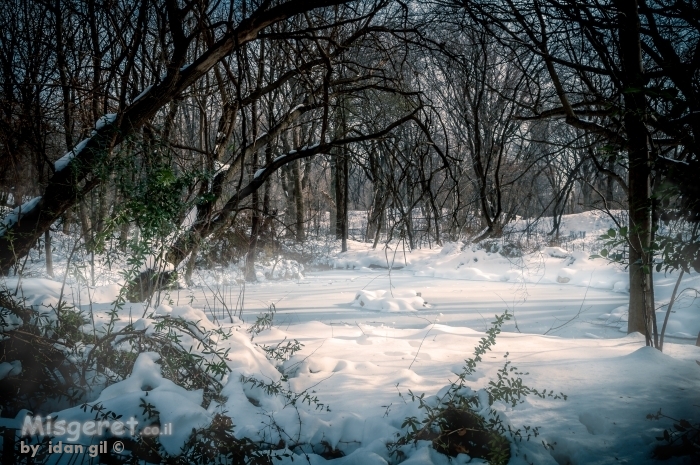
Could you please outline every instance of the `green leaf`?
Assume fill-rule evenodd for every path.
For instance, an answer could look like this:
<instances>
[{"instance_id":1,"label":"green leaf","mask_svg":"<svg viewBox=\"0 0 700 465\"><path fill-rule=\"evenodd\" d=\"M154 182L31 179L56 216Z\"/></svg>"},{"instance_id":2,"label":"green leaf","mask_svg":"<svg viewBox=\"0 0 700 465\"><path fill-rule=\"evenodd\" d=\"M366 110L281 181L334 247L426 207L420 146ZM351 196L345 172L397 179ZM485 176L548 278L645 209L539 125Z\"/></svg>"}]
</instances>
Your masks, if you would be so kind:
<instances>
[{"instance_id":1,"label":"green leaf","mask_svg":"<svg viewBox=\"0 0 700 465\"><path fill-rule=\"evenodd\" d=\"M603 257L607 257L608 255L608 250L604 248L604 249L601 250L600 255Z\"/></svg>"},{"instance_id":2,"label":"green leaf","mask_svg":"<svg viewBox=\"0 0 700 465\"><path fill-rule=\"evenodd\" d=\"M616 237L617 233L618 232L614 229L612 228L608 230L608 236L610 236L612 238Z\"/></svg>"}]
</instances>

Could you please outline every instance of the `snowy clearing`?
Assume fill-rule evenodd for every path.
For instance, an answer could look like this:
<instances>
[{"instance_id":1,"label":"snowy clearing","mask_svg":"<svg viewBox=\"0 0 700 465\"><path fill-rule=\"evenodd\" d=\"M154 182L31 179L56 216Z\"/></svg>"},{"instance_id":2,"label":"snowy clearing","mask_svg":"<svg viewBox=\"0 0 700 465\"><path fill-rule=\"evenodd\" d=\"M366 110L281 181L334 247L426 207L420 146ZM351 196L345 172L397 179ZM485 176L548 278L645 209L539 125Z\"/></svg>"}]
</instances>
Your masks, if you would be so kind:
<instances>
[{"instance_id":1,"label":"snowy clearing","mask_svg":"<svg viewBox=\"0 0 700 465\"><path fill-rule=\"evenodd\" d=\"M664 354L645 346L641 334L626 335L626 271L582 252L549 247L515 259L459 243L404 253L400 245L386 250L351 241L348 253L330 255L330 270L282 274L293 262L280 262L276 276L294 279L270 280L246 285L236 280L233 268L198 275L199 286L164 292L159 305L127 304L120 310L118 328L132 322L134 328L154 332L160 318L180 319L204 340L228 350L226 361L230 372L221 378L225 400L203 406L202 391L187 391L161 376L157 353L140 353L130 377L94 394L91 404L146 421L138 402L146 394L176 432L161 442L166 451L176 454L193 428L209 424L217 413L226 412L232 419L237 436L273 444L285 443L280 463L325 463L324 447L346 455L332 462L346 464L398 463L386 445L396 440L406 417L420 415L417 402L411 402L408 391L432 397L454 380L495 316L507 310L514 315L468 381L473 392L486 387L502 366L506 353L528 386L564 393L568 400L542 399L532 396L514 407L497 402L493 407L508 425L539 427L539 436L511 444L511 464L653 464L652 451L670 420L646 420L646 415L660 410L668 416L696 421L700 416L698 388L700 381L700 348L692 345L700 326L697 302L688 295L680 297L670 318ZM87 288L68 283L62 295L93 316L98 328L109 321L107 315L120 289L117 284ZM61 282L27 277L18 286L27 302L50 316L61 292ZM448 458L434 451L425 440L403 448L407 464L448 464ZM296 393L307 393L316 400L292 405L250 381L251 377L266 383L280 382ZM278 346L297 339L304 347L287 360L270 361L259 346ZM252 337L247 333L257 316L272 307L276 310L273 326ZM676 276L655 275L658 304L668 303ZM52 413L66 420L89 419L92 414L77 407ZM698 274L686 275L682 287L700 287ZM22 368L6 363L0 366L0 377ZM462 454L451 463L483 463ZM4 281L9 290L18 287L16 277ZM203 348L192 339L184 341L200 352ZM223 339L215 331L222 328L232 333ZM689 463L687 458L675 458L664 463ZM663 322L665 307L661 305L656 318Z\"/></svg>"}]
</instances>

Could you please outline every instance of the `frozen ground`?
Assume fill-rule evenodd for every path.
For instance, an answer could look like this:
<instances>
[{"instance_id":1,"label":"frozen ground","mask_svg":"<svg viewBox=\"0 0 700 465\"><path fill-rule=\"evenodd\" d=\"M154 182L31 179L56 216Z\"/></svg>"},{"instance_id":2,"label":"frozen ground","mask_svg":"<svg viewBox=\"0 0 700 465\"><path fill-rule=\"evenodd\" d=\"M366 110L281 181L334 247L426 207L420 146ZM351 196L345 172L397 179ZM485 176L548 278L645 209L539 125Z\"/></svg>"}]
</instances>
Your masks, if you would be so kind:
<instances>
[{"instance_id":1,"label":"frozen ground","mask_svg":"<svg viewBox=\"0 0 700 465\"><path fill-rule=\"evenodd\" d=\"M170 305L146 308L141 304L127 304L122 311L122 325L132 320L141 328L153 327L155 316L167 314L197 323L205 332L219 325L233 330L233 337L219 341L219 346L230 349L227 363L232 372L223 379L226 403L201 408L201 394L171 387L160 376L152 355L142 354L131 378L103 392L99 400L125 415L136 412L144 378L154 390L154 401L182 432L210 420L214 413L224 411L232 417L237 434L273 443L304 444L291 450L294 463L324 463L319 447L323 443L347 455L334 462L346 464L396 463L385 446L399 434L404 417L420 414L407 392L434 394L454 380L491 321L506 309L515 315L469 381L474 391L485 387L503 365L505 352L522 373L527 386L566 393L568 400L543 400L532 396L514 408L504 405L494 406L513 427L539 426L540 437L511 445L511 464L652 464L651 452L663 430L672 426L670 420L647 421L646 415L660 410L672 417L700 421L700 348L693 345L700 326L699 305L687 291L675 305L663 353L645 347L642 335L625 333L628 292L625 270L599 260L588 260L589 252L546 247L534 254L512 258L457 243L403 255L403 249L374 251L364 244L352 242L350 252L330 256L331 270L306 273L294 280L263 282L242 287L228 270L201 274L198 286L160 296ZM288 387L297 392L311 392L325 408L319 410L305 404L296 409L241 381L241 374L272 382L280 379L280 370L289 376ZM103 322L119 287L112 285L80 290L70 284L64 293L95 314L97 323ZM61 284L33 277L22 282L24 296L39 307L57 302ZM271 345L297 338L304 348L280 366L268 361L255 343ZM676 276L655 275L658 319L662 321ZM449 463L422 442L406 450L409 464ZM276 310L273 327L256 336L252 344L246 330L272 303ZM591 239L609 226L602 219L585 217L569 219ZM690 273L679 288L700 288L699 275ZM59 417L80 418L80 411L59 411ZM168 450L177 450L179 437L169 439ZM689 459L675 458L664 463L691 463ZM392 263L402 269L382 269ZM10 278L6 284L11 288L18 284ZM466 463L464 455L452 463Z\"/></svg>"}]
</instances>

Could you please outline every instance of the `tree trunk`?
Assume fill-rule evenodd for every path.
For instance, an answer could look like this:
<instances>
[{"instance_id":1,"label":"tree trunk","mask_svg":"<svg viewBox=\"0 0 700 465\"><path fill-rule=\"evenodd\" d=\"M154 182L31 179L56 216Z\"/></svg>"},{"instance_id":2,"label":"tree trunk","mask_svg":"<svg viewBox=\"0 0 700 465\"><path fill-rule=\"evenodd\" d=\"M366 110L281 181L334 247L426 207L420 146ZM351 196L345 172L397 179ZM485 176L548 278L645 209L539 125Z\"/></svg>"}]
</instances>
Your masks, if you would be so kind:
<instances>
[{"instance_id":1,"label":"tree trunk","mask_svg":"<svg viewBox=\"0 0 700 465\"><path fill-rule=\"evenodd\" d=\"M266 182L264 185L263 201L262 203L263 221L261 229L262 241L262 247L264 247L266 243L274 237L272 233L273 221L275 214L272 210L271 205L271 194L272 186L270 182ZM265 160L267 166L272 160L272 146L269 144L265 151ZM270 110L269 114L272 114Z\"/></svg>"},{"instance_id":2,"label":"tree trunk","mask_svg":"<svg viewBox=\"0 0 700 465\"><path fill-rule=\"evenodd\" d=\"M245 279L248 281L257 281L254 265L257 251L258 236L260 231L260 225L261 223L259 213L259 196L256 190L252 195L252 208L251 233L245 263Z\"/></svg>"},{"instance_id":3,"label":"tree trunk","mask_svg":"<svg viewBox=\"0 0 700 465\"><path fill-rule=\"evenodd\" d=\"M591 184L594 180L592 179L593 177L592 171L589 163L583 163L581 167L581 195L582 211L586 211L591 208L593 202L592 199L593 190L592 189Z\"/></svg>"},{"instance_id":4,"label":"tree trunk","mask_svg":"<svg viewBox=\"0 0 700 465\"><path fill-rule=\"evenodd\" d=\"M381 235L381 230L383 226L385 215L385 211L386 203L384 203L380 212L379 217L377 223L376 230L375 234L372 249L376 249L377 246Z\"/></svg>"},{"instance_id":5,"label":"tree trunk","mask_svg":"<svg viewBox=\"0 0 700 465\"><path fill-rule=\"evenodd\" d=\"M623 94L625 107L624 122L628 142L629 170L629 272L630 288L628 333L639 332L645 335L648 345L652 344L651 335L652 323L651 318L654 307L648 277L651 270L649 257L647 251L650 245L651 229L650 198L651 194L650 177L650 152L648 142L648 135L644 121L647 111L647 105L644 93L645 81L641 55L640 24L637 1L633 0L618 0L616 4L618 9L620 52L625 84L628 91Z\"/></svg>"},{"instance_id":6,"label":"tree trunk","mask_svg":"<svg viewBox=\"0 0 700 465\"><path fill-rule=\"evenodd\" d=\"M82 233L83 237L86 244L90 244L92 237L92 232L90 219L88 214L85 198L80 202L79 207L80 218Z\"/></svg>"},{"instance_id":7,"label":"tree trunk","mask_svg":"<svg viewBox=\"0 0 700 465\"><path fill-rule=\"evenodd\" d=\"M199 245L195 244L191 253L188 261L185 268L185 274L184 279L187 285L190 286L192 285L192 276L196 263L197 256L199 249Z\"/></svg>"},{"instance_id":8,"label":"tree trunk","mask_svg":"<svg viewBox=\"0 0 700 465\"><path fill-rule=\"evenodd\" d=\"M96 213L97 220L96 223L96 229L95 234L101 234L104 230L105 225L105 221L109 213L109 208L110 204L109 199L109 194L107 190L107 185L103 182L98 189L98 210Z\"/></svg>"},{"instance_id":9,"label":"tree trunk","mask_svg":"<svg viewBox=\"0 0 700 465\"><path fill-rule=\"evenodd\" d=\"M70 229L73 219L73 209L68 209L65 213L63 219L62 226L62 230L63 234L68 235L70 234Z\"/></svg>"},{"instance_id":10,"label":"tree trunk","mask_svg":"<svg viewBox=\"0 0 700 465\"><path fill-rule=\"evenodd\" d=\"M410 250L415 250L415 242L413 226L413 212L412 205L409 205L407 214L406 227L406 234L409 242L409 246Z\"/></svg>"},{"instance_id":11,"label":"tree trunk","mask_svg":"<svg viewBox=\"0 0 700 465\"><path fill-rule=\"evenodd\" d=\"M128 222L124 222L120 227L120 238L119 240L120 248L122 252L126 252L128 244L127 244L129 233L130 225Z\"/></svg>"},{"instance_id":12,"label":"tree trunk","mask_svg":"<svg viewBox=\"0 0 700 465\"><path fill-rule=\"evenodd\" d=\"M297 160L292 163L292 175L294 184L293 189L295 205L295 236L297 242L303 242L305 239L304 210L303 195L300 165L301 161Z\"/></svg>"},{"instance_id":13,"label":"tree trunk","mask_svg":"<svg viewBox=\"0 0 700 465\"><path fill-rule=\"evenodd\" d=\"M330 190L329 213L329 227L328 234L335 234L337 239L337 231L338 205L337 178L338 160L337 156L331 156L329 161L330 169Z\"/></svg>"},{"instance_id":14,"label":"tree trunk","mask_svg":"<svg viewBox=\"0 0 700 465\"><path fill-rule=\"evenodd\" d=\"M606 177L605 194L605 199L607 203L609 208L611 208L614 202L614 187L615 179L611 174ZM610 172L614 172L615 166L615 162L612 157L608 159L608 164L607 168Z\"/></svg>"},{"instance_id":15,"label":"tree trunk","mask_svg":"<svg viewBox=\"0 0 700 465\"><path fill-rule=\"evenodd\" d=\"M368 219L367 235L368 239L373 239L377 236L382 226L381 222L382 216L386 201L385 198L386 197L382 186L378 185L375 189L373 202Z\"/></svg>"},{"instance_id":16,"label":"tree trunk","mask_svg":"<svg viewBox=\"0 0 700 465\"><path fill-rule=\"evenodd\" d=\"M252 214L251 235L245 264L246 268L245 273L245 279L248 281L257 281L254 265L257 253L257 245L263 220L260 216L261 207L261 203L258 189L252 195ZM258 139L258 101L254 100L251 105L251 133L253 142ZM263 40L260 44L258 65L256 81L258 90L261 86L264 67L265 41ZM253 158L251 166L251 172L254 176L257 171L259 163L259 151L256 149L253 154Z\"/></svg>"},{"instance_id":17,"label":"tree trunk","mask_svg":"<svg viewBox=\"0 0 700 465\"><path fill-rule=\"evenodd\" d=\"M341 228L342 237L341 252L346 252L348 249L347 244L349 229L349 213L348 208L349 186L349 163L347 153L344 146L345 152L341 158L343 170L342 174L343 180L343 199L342 208L343 212Z\"/></svg>"},{"instance_id":18,"label":"tree trunk","mask_svg":"<svg viewBox=\"0 0 700 465\"><path fill-rule=\"evenodd\" d=\"M339 154L336 158L333 171L334 179L334 199L336 207L335 223L334 226L336 239L342 239L343 235L343 221L345 217L344 207L345 203L343 197L344 190L343 185L343 156ZM338 150L343 150L339 148Z\"/></svg>"},{"instance_id":19,"label":"tree trunk","mask_svg":"<svg viewBox=\"0 0 700 465\"><path fill-rule=\"evenodd\" d=\"M45 241L46 269L47 275L53 278L54 276L53 270L52 255L51 235L49 230L46 230L44 236Z\"/></svg>"}]
</instances>

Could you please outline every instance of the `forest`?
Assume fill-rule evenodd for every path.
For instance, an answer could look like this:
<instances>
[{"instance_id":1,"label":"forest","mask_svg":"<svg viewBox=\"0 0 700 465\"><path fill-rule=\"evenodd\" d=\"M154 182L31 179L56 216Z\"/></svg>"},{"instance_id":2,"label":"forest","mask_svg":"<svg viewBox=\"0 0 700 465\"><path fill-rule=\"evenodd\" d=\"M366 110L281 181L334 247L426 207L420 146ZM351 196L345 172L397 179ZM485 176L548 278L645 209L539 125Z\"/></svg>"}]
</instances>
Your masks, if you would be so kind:
<instances>
[{"instance_id":1,"label":"forest","mask_svg":"<svg viewBox=\"0 0 700 465\"><path fill-rule=\"evenodd\" d=\"M0 376L3 463L311 463L589 463L656 463L695 463L700 453L700 414L697 403L700 357L700 183L700 3L696 0L354 0L7 0L0 8ZM574 411L585 435L609 437L618 449L547 436L545 405L562 402L596 405L593 395L574 402L577 383L550 359L514 359L550 390L531 388L512 365L481 367L491 352L507 356L580 340L590 358L580 370L595 372L598 359L622 358L608 369L619 382L615 398L647 389L663 396L635 408L639 415L614 428L584 408L559 415L560 428ZM143 424L172 425L175 434L118 440L116 433L62 441L111 447L93 454L52 453L45 445L61 436L25 431L28 419L58 413L59 419L116 421L134 415ZM384 352L408 356L401 375L375 367L382 384L352 407L352 391L365 385L361 378L340 382L341 376L358 376L390 326L411 346ZM324 332L331 340L351 338L357 345L329 350ZM50 451L36 457L27 452L30 443ZM328 280L342 287L327 296L322 286ZM632 375L617 374L629 363L640 368ZM606 316L603 324L590 314L590 305ZM639 445L626 434L652 438ZM541 302L542 318L528 302ZM350 416L363 425L355 435ZM532 337L518 346L516 335Z\"/></svg>"}]
</instances>

